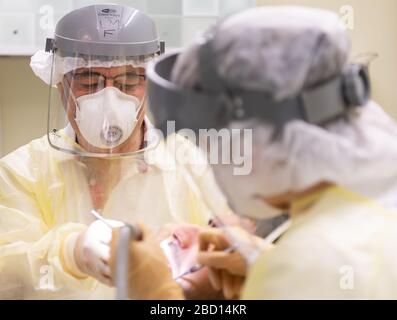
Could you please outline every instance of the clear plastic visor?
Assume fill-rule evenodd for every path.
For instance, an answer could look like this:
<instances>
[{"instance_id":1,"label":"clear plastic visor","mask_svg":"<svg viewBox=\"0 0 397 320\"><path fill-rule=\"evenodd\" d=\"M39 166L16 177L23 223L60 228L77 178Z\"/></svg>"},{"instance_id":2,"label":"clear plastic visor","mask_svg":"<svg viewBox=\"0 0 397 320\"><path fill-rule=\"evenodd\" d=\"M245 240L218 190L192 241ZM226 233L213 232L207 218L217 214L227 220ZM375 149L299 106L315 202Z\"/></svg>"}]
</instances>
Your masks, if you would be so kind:
<instances>
[{"instance_id":1,"label":"clear plastic visor","mask_svg":"<svg viewBox=\"0 0 397 320\"><path fill-rule=\"evenodd\" d=\"M63 57L54 52L52 67L52 75L58 75L58 77L52 77L50 86L48 118L48 138L52 147L62 151L83 156L105 157L109 156L133 154L144 148L145 124L146 78L145 71L146 61L144 57L131 58L87 56Z\"/></svg>"}]
</instances>

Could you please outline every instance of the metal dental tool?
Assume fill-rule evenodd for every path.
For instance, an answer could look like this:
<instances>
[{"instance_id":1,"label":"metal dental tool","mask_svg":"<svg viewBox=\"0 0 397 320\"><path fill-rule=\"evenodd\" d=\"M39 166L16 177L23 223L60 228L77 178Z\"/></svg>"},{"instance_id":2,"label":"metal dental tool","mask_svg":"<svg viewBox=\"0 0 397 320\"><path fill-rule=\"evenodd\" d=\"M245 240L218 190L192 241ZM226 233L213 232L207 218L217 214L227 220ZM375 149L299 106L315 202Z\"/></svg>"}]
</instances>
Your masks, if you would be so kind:
<instances>
[{"instance_id":1,"label":"metal dental tool","mask_svg":"<svg viewBox=\"0 0 397 320\"><path fill-rule=\"evenodd\" d=\"M102 217L100 213L99 213L94 209L93 208L90 212L95 218L105 223L108 227L113 228L106 219Z\"/></svg>"},{"instance_id":2,"label":"metal dental tool","mask_svg":"<svg viewBox=\"0 0 397 320\"><path fill-rule=\"evenodd\" d=\"M177 280L185 276L196 272L204 268L205 266L200 264L196 264L190 268L185 272L173 279ZM236 249L231 247L226 249L222 252L227 253L231 253L235 251L235 250Z\"/></svg>"}]
</instances>

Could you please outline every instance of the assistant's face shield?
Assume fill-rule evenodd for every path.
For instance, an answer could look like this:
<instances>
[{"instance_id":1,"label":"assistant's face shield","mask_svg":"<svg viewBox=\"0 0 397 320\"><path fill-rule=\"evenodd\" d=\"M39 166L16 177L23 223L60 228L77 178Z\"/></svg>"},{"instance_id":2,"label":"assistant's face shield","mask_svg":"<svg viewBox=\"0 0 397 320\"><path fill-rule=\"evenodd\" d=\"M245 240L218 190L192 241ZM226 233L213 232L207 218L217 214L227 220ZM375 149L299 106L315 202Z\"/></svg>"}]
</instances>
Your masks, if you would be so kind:
<instances>
[{"instance_id":1,"label":"assistant's face shield","mask_svg":"<svg viewBox=\"0 0 397 320\"><path fill-rule=\"evenodd\" d=\"M281 131L290 121L299 120L318 126L322 126L341 117L345 117L349 112L366 105L370 95L369 78L365 67L357 65L349 65L340 75L314 87L306 89L297 96L287 100L275 101L267 93L230 87L218 77L209 52L204 48L205 52L201 52L201 59L208 58L200 62L201 86L191 89L183 88L172 82L172 72L179 55L177 52L162 56L156 63L150 65L147 72L148 78L148 108L155 125L166 136L172 133L173 127L177 131L185 129L191 130L200 138L200 130L229 130L232 139L226 145L216 145L220 149L207 152L208 157L213 152L220 154L233 148L233 144L237 143L236 150L241 151L244 143L250 143L245 139L233 139L235 135L240 136L241 131L234 133L235 123L262 123L256 127L267 126L273 128L273 132ZM231 164L213 163L215 175L220 186L227 197L230 205L235 212L242 216L259 219L267 219L283 213L282 209L271 207L261 196L260 185L267 182L263 180L254 185L241 183L254 180L243 176L235 177ZM224 222L225 229L233 246L240 251L249 263L255 259L263 244L258 242L255 238L227 228L228 224ZM254 153L261 153L261 150L251 150L252 159L260 159ZM255 171L259 164L253 163L253 172L249 176L255 175ZM259 181L260 177L253 179ZM251 137L256 135L254 131Z\"/></svg>"},{"instance_id":2,"label":"assistant's face shield","mask_svg":"<svg viewBox=\"0 0 397 320\"><path fill-rule=\"evenodd\" d=\"M204 50L201 54L201 59L205 58L200 64L201 87L190 89L180 87L171 81L171 75L179 53L174 53L163 56L156 63L151 65L148 70L148 90L149 111L154 121L155 126L161 130L165 136L171 133L170 129L174 128L178 131L186 128L192 130L200 138L200 130L223 129L229 129L231 138L236 135L230 128L233 123L258 122L271 127L275 133L282 131L283 127L294 120L300 120L317 126L321 126L345 116L356 109L366 105L370 95L370 89L369 78L365 67L358 65L350 65L339 75L315 86L304 90L297 96L286 100L276 101L267 94L263 92L234 88L221 79L216 73L216 69L211 63L211 56L208 52L208 47L203 46ZM247 193L241 191L244 187L230 183L231 178L227 180L216 173L223 173L228 176L234 173L229 164L223 165L219 163L212 163L214 168L219 169L226 168L227 170L215 170L215 174L221 187L229 199L229 203L238 214L257 217L267 215L263 212L254 212L263 208L263 200L257 199L248 205L236 204L241 197ZM226 149L241 150L241 142L248 143L245 139L232 140L220 149L219 154L223 153ZM239 145L234 149L232 144L237 141ZM252 193L256 190L251 190L249 195L251 200ZM210 150L209 155L213 152L217 153L217 150ZM252 155L259 150L251 150ZM253 170L257 166L253 162ZM254 131L251 136L256 136Z\"/></svg>"},{"instance_id":3,"label":"assistant's face shield","mask_svg":"<svg viewBox=\"0 0 397 320\"><path fill-rule=\"evenodd\" d=\"M314 87L306 89L294 98L280 101L276 101L267 94L263 92L230 87L222 87L221 79L217 76L211 63L211 57L200 64L204 87L191 89L183 88L172 82L171 77L172 71L180 52L165 54L154 63L149 65L147 72L148 80L148 110L154 120L155 126L161 130L165 136L170 135L169 126L169 121L174 122L176 131L183 129L190 129L197 133L201 130L228 128L232 122L252 120L259 121L280 129L289 122L295 120L301 120L314 125L321 126L346 115L350 111L363 106L370 100L370 84L367 68L361 65L353 64L347 66L341 75ZM208 57L208 52L202 54L202 58Z\"/></svg>"}]
</instances>

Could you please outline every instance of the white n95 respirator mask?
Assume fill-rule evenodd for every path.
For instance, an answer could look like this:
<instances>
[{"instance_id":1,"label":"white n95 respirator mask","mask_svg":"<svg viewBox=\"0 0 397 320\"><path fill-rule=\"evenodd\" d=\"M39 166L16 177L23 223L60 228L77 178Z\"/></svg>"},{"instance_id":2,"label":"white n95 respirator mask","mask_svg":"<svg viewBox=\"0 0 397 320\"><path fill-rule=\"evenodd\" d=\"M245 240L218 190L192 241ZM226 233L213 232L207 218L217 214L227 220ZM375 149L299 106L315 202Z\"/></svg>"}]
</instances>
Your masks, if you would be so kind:
<instances>
[{"instance_id":1,"label":"white n95 respirator mask","mask_svg":"<svg viewBox=\"0 0 397 320\"><path fill-rule=\"evenodd\" d=\"M137 123L137 115L141 106L140 100L133 96L124 93L114 87L107 87L97 92L81 96L76 99L77 104L75 121L81 133L88 143L96 147L103 149L108 149L117 147L127 140L131 135Z\"/></svg>"}]
</instances>

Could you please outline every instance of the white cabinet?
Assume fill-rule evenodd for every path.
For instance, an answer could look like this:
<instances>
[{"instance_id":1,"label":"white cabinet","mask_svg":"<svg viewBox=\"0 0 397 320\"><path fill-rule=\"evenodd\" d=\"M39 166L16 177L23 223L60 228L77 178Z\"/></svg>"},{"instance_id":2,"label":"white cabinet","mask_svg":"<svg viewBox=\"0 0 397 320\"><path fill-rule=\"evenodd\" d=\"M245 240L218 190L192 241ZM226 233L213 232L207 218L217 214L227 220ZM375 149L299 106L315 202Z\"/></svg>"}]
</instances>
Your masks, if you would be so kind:
<instances>
[{"instance_id":1,"label":"white cabinet","mask_svg":"<svg viewBox=\"0 0 397 320\"><path fill-rule=\"evenodd\" d=\"M186 16L217 16L218 14L218 0L183 0L183 14Z\"/></svg>"},{"instance_id":2,"label":"white cabinet","mask_svg":"<svg viewBox=\"0 0 397 320\"><path fill-rule=\"evenodd\" d=\"M181 46L181 37L182 39L181 32L182 32L181 23L182 19L181 16L166 16L154 15L153 18L156 24L159 34L160 39L166 42L166 48L173 48Z\"/></svg>"},{"instance_id":3,"label":"white cabinet","mask_svg":"<svg viewBox=\"0 0 397 320\"><path fill-rule=\"evenodd\" d=\"M12 12L15 13L33 13L33 12L36 8L36 1L34 0L0 0L0 13Z\"/></svg>"},{"instance_id":4,"label":"white cabinet","mask_svg":"<svg viewBox=\"0 0 397 320\"><path fill-rule=\"evenodd\" d=\"M19 53L27 51L30 49L35 47L35 17L33 13L18 13L14 14L8 13L0 13L0 51L4 52L9 55L11 55L15 52Z\"/></svg>"},{"instance_id":5,"label":"white cabinet","mask_svg":"<svg viewBox=\"0 0 397 320\"><path fill-rule=\"evenodd\" d=\"M222 16L228 15L248 8L251 7L255 6L256 2L255 0L219 0L219 15Z\"/></svg>"},{"instance_id":6,"label":"white cabinet","mask_svg":"<svg viewBox=\"0 0 397 320\"><path fill-rule=\"evenodd\" d=\"M185 46L186 45L193 41L195 38L201 34L211 26L215 24L217 20L217 18L213 17L214 18L208 17L184 17L183 19L182 30L183 34L182 35L182 42Z\"/></svg>"},{"instance_id":7,"label":"white cabinet","mask_svg":"<svg viewBox=\"0 0 397 320\"><path fill-rule=\"evenodd\" d=\"M182 15L183 0L146 0L147 4L146 8L148 13L158 15Z\"/></svg>"}]
</instances>

